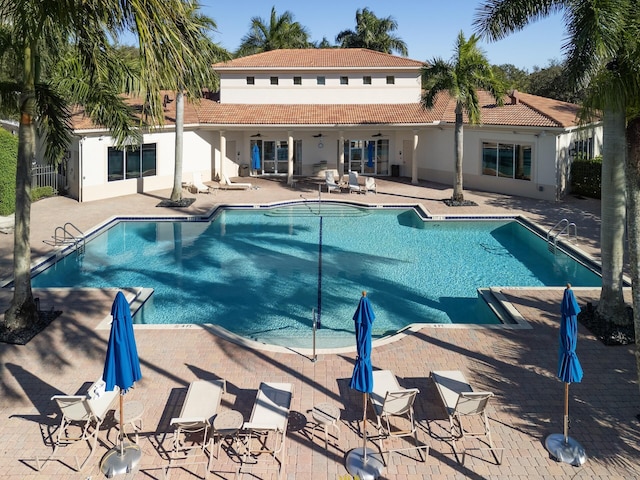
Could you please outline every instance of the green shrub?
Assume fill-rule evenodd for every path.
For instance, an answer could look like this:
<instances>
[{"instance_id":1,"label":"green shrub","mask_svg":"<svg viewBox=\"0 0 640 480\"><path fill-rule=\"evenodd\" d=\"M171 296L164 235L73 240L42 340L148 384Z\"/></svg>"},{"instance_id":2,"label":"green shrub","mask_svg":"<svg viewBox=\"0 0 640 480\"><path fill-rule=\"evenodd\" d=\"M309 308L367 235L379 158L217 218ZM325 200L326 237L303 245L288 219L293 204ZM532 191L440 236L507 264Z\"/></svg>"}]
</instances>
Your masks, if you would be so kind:
<instances>
[{"instance_id":1,"label":"green shrub","mask_svg":"<svg viewBox=\"0 0 640 480\"><path fill-rule=\"evenodd\" d=\"M49 186L45 186L43 187L38 187L31 190L32 203L43 198L54 196L54 192L53 187Z\"/></svg>"},{"instance_id":2,"label":"green shrub","mask_svg":"<svg viewBox=\"0 0 640 480\"><path fill-rule=\"evenodd\" d=\"M592 198L601 198L601 179L602 157L600 156L589 160L581 159L577 159L572 162L571 169L571 193L575 195L581 195Z\"/></svg>"},{"instance_id":3,"label":"green shrub","mask_svg":"<svg viewBox=\"0 0 640 480\"><path fill-rule=\"evenodd\" d=\"M15 212L15 195L16 169L18 145L18 138L0 127L0 216L7 216Z\"/></svg>"}]
</instances>

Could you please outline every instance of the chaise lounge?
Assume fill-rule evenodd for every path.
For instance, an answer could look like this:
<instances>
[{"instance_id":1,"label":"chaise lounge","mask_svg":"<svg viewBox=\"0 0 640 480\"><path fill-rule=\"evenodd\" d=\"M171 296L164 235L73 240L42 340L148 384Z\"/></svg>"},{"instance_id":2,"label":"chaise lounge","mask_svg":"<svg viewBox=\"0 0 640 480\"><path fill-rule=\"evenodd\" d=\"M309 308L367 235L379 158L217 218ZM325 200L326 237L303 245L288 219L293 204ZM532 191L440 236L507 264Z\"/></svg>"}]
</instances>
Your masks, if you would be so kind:
<instances>
[{"instance_id":1,"label":"chaise lounge","mask_svg":"<svg viewBox=\"0 0 640 480\"><path fill-rule=\"evenodd\" d=\"M243 427L245 446L246 450L243 459L243 466L249 463L247 458L252 457L252 463L257 465L259 456L266 453L274 457L278 465L279 478L283 475L286 458L286 443L285 443L288 418L293 392L293 385L289 383L283 383L261 382L249 422L245 422Z\"/></svg>"},{"instance_id":2,"label":"chaise lounge","mask_svg":"<svg viewBox=\"0 0 640 480\"><path fill-rule=\"evenodd\" d=\"M226 190L244 190L253 188L251 183L232 182L225 174L221 174L220 188Z\"/></svg>"}]
</instances>

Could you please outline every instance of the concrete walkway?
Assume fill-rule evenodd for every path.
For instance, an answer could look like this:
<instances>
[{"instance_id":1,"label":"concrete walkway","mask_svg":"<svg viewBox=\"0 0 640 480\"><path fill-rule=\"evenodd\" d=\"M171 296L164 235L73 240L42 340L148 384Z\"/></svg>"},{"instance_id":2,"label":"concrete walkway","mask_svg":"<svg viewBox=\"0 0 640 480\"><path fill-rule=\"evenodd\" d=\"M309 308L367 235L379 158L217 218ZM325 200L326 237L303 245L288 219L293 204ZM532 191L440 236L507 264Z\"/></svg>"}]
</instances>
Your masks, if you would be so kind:
<instances>
[{"instance_id":1,"label":"concrete walkway","mask_svg":"<svg viewBox=\"0 0 640 480\"><path fill-rule=\"evenodd\" d=\"M412 452L392 454L383 473L386 479L616 479L640 478L640 426L635 416L640 410L636 369L631 347L606 347L579 325L578 353L586 375L581 383L570 385L570 435L583 445L590 459L580 468L553 461L543 446L546 435L562 432L564 385L556 378L559 312L562 289L508 290L502 291L534 328L526 330L424 327L395 342L375 346L372 355L373 368L393 370L402 386L420 388L416 406L419 440L431 447L425 463ZM141 400L145 406L140 443L144 454L138 470L125 478L161 479L171 441L169 422L180 410L190 381L202 378L226 378L229 392L222 398L221 410L236 409L248 420L260 381L290 382L295 386L284 467L286 479L348 479L344 464L345 453L363 443L357 424L362 415L362 395L347 388L356 353L321 354L315 364L305 355L247 348L225 340L208 330L186 328L174 330L135 330L144 379L125 396L125 401ZM118 430L110 415L101 430L96 454L82 473L74 472L72 453L85 454L89 450L81 444L65 450L68 463L50 462L42 472L36 472L34 458L51 452L49 435L60 421L51 395L80 393L101 376L109 331L95 329L109 314L115 290L38 290L42 308L64 309L63 314L26 346L0 345L0 403L2 451L0 458L1 479L101 479L100 459L113 444ZM269 202L298 198L318 198L317 183L302 183L295 190L277 181L251 179L260 189L193 195L198 199L189 209L170 210L154 206L170 193L142 194L113 200L81 204L66 198L49 198L33 205L31 235L34 261L52 250L48 243L57 226L69 221L85 232L115 215L152 215L207 214L216 204ZM434 215L467 214L523 214L547 230L563 217L577 223L581 249L597 257L599 232L599 201L572 199L555 203L467 191L466 198L477 201L479 207L449 208L441 200L451 196L450 187L425 183L414 187L402 179L378 180L378 195L330 194L332 198L345 198L366 203L420 203ZM488 412L494 440L504 451L504 462L499 466L487 452L473 451L462 466L455 458L446 431L449 422L428 372L443 369L460 369L474 387L496 393ZM340 440L324 448L324 438L312 435L310 408L326 400L341 408ZM238 458L223 449L207 478L234 478ZM3 278L10 276L13 234L0 234L0 271ZM203 464L170 469L171 479L191 479L206 476ZM597 289L575 289L581 307L598 299ZM242 478L276 478L274 471L256 470ZM12 293L0 289L0 308L6 309ZM368 436L376 434L373 414L369 411ZM407 445L401 439L390 443L395 448Z\"/></svg>"}]
</instances>

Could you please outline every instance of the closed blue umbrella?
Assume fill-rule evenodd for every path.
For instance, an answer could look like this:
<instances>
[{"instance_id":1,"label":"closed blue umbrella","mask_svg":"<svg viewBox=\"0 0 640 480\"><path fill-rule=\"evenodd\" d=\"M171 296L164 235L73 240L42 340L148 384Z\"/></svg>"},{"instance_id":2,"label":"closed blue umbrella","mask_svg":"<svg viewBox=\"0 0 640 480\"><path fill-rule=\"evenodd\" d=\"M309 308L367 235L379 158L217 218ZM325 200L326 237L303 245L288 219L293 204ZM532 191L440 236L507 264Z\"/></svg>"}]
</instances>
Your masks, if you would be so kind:
<instances>
[{"instance_id":1,"label":"closed blue umbrella","mask_svg":"<svg viewBox=\"0 0 640 480\"><path fill-rule=\"evenodd\" d=\"M362 392L364 408L362 429L363 435L363 448L350 451L346 460L346 467L350 474L362 479L377 478L383 466L382 460L379 456L367 451L366 444L367 439L366 430L367 404L367 394L373 392L373 380L371 358L372 343L371 334L371 329L375 316L370 302L365 291L363 291L356 311L353 317L355 324L357 355L351 380L349 384L350 388Z\"/></svg>"},{"instance_id":2,"label":"closed blue umbrella","mask_svg":"<svg viewBox=\"0 0 640 480\"><path fill-rule=\"evenodd\" d=\"M561 308L561 321L559 337L559 347L558 374L559 379L566 383L579 383L583 376L583 370L576 354L577 338L577 315L581 311L572 290L568 287L564 292Z\"/></svg>"},{"instance_id":3,"label":"closed blue umbrella","mask_svg":"<svg viewBox=\"0 0 640 480\"><path fill-rule=\"evenodd\" d=\"M565 383L564 412L564 434L553 434L548 436L545 442L548 451L558 460L578 466L583 464L586 460L586 453L580 444L568 435L569 416L568 411L569 383L579 383L583 376L583 371L576 353L577 339L577 315L581 311L569 283L564 292L561 307L561 321L559 335L559 341L558 378Z\"/></svg>"},{"instance_id":4,"label":"closed blue umbrella","mask_svg":"<svg viewBox=\"0 0 640 480\"><path fill-rule=\"evenodd\" d=\"M252 151L252 169L257 170L259 170L261 165L260 152L259 148L257 144L254 144Z\"/></svg>"},{"instance_id":5,"label":"closed blue umbrella","mask_svg":"<svg viewBox=\"0 0 640 480\"><path fill-rule=\"evenodd\" d=\"M120 388L120 446L116 447L105 456L101 468L107 477L120 473L130 472L138 462L141 456L141 449L136 445L124 445L124 410L123 397L136 381L142 378L129 305L123 293L118 292L112 305L111 313L112 319L111 329L103 373L103 378L105 382L107 391L112 391L116 385Z\"/></svg>"},{"instance_id":6,"label":"closed blue umbrella","mask_svg":"<svg viewBox=\"0 0 640 480\"><path fill-rule=\"evenodd\" d=\"M141 378L140 366L134 334L131 315L129 305L123 293L118 291L110 312L113 318L103 374L103 378L106 384L106 390L111 391L117 385L124 394L133 384Z\"/></svg>"},{"instance_id":7,"label":"closed blue umbrella","mask_svg":"<svg viewBox=\"0 0 640 480\"><path fill-rule=\"evenodd\" d=\"M375 317L370 301L366 296L366 292L363 293L353 318L355 325L357 356L349 387L366 394L373 391L373 382L371 358L371 327Z\"/></svg>"},{"instance_id":8,"label":"closed blue umbrella","mask_svg":"<svg viewBox=\"0 0 640 480\"><path fill-rule=\"evenodd\" d=\"M367 159L367 166L369 167L373 167L374 165L373 161L374 157L374 149L375 147L374 142L370 141L368 144Z\"/></svg>"}]
</instances>

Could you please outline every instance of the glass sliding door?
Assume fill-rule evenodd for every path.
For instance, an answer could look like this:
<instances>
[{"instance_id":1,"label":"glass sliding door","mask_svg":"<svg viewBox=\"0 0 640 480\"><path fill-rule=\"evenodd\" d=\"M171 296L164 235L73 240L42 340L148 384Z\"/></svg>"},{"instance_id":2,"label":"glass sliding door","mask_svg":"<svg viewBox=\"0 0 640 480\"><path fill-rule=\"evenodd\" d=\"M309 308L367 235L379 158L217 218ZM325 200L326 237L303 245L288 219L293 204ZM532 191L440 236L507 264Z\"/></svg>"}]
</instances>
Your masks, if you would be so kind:
<instances>
[{"instance_id":1,"label":"glass sliding door","mask_svg":"<svg viewBox=\"0 0 640 480\"><path fill-rule=\"evenodd\" d=\"M377 140L348 140L344 142L345 163L348 167L348 171L354 171L360 174L375 175L388 175L389 171L389 140L385 139Z\"/></svg>"}]
</instances>

